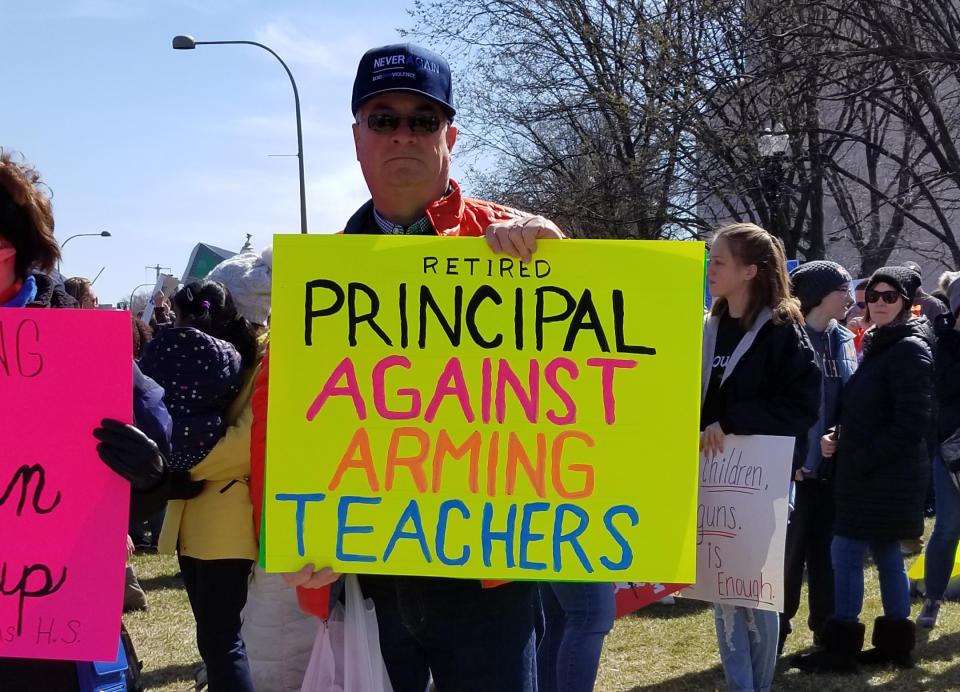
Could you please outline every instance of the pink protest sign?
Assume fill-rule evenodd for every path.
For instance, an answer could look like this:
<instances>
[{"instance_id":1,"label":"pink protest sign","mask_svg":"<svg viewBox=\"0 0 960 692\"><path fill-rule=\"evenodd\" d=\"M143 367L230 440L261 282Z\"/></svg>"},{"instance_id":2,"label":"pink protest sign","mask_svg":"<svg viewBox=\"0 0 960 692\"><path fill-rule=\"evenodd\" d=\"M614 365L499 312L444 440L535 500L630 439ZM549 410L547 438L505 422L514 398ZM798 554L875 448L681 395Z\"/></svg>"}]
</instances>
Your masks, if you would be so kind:
<instances>
[{"instance_id":1,"label":"pink protest sign","mask_svg":"<svg viewBox=\"0 0 960 692\"><path fill-rule=\"evenodd\" d=\"M104 416L131 421L132 393L132 342L130 316L125 312L80 310L0 309L0 562L0 656L72 660L113 660L116 655L121 617L129 494L129 485L99 460L92 431Z\"/></svg>"}]
</instances>

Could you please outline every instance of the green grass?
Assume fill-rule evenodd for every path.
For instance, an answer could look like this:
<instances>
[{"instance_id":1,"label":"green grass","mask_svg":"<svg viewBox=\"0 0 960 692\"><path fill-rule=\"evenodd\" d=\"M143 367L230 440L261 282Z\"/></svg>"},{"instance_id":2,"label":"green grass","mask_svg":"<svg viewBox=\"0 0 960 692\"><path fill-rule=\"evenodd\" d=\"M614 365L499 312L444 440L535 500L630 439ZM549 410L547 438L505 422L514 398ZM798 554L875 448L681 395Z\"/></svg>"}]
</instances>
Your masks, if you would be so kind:
<instances>
[{"instance_id":1,"label":"green grass","mask_svg":"<svg viewBox=\"0 0 960 692\"><path fill-rule=\"evenodd\" d=\"M724 690L711 604L679 599L674 606L656 604L619 620L606 640L595 690L602 692ZM147 555L134 557L135 568L148 596L148 610L123 616L143 664L146 689L173 692L189 687L200 661L195 644L194 623L174 557ZM941 625L930 633L918 629L917 666L913 670L871 669L858 676L806 675L790 669L782 659L775 681L776 690L816 690L820 692L859 690L960 690L960 603L947 603L942 611ZM870 637L873 618L882 613L876 570L871 565L866 572L866 595L862 617ZM787 656L812 647L812 636L806 628L806 594L785 651ZM913 617L919 612L920 601L914 601Z\"/></svg>"},{"instance_id":2,"label":"green grass","mask_svg":"<svg viewBox=\"0 0 960 692\"><path fill-rule=\"evenodd\" d=\"M195 641L195 623L179 572L177 560L174 556L134 555L133 562L139 581L147 594L148 606L146 610L125 614L123 620L131 636L138 656L143 664L143 680L146 689L173 692L192 686L194 672L201 664Z\"/></svg>"}]
</instances>

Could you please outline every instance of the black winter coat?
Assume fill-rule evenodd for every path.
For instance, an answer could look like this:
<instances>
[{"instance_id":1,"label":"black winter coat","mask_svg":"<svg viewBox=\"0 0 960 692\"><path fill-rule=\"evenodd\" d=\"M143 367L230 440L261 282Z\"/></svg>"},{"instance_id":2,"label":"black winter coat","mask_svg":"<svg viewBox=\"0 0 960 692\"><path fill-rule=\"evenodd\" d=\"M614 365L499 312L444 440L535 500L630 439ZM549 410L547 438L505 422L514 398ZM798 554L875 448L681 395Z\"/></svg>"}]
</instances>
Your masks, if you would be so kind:
<instances>
[{"instance_id":1,"label":"black winter coat","mask_svg":"<svg viewBox=\"0 0 960 692\"><path fill-rule=\"evenodd\" d=\"M800 468L807 454L807 432L818 419L821 393L821 376L809 338L802 326L790 323L775 325L771 320L761 327L753 343L719 388L722 413L718 421L725 434L786 436L796 438L793 459L793 470ZM703 421L704 425L713 421Z\"/></svg>"},{"instance_id":2,"label":"black winter coat","mask_svg":"<svg viewBox=\"0 0 960 692\"><path fill-rule=\"evenodd\" d=\"M24 307L33 308L80 308L79 303L65 291L63 284L45 274L35 272L33 276L37 287L36 297Z\"/></svg>"},{"instance_id":3,"label":"black winter coat","mask_svg":"<svg viewBox=\"0 0 960 692\"><path fill-rule=\"evenodd\" d=\"M905 322L869 331L864 341L864 355L860 367L844 387L834 486L836 503L834 535L863 540L895 540L920 536L923 532L923 510L930 474L927 441L934 410L934 378L933 335L926 318L912 318Z\"/></svg>"},{"instance_id":4,"label":"black winter coat","mask_svg":"<svg viewBox=\"0 0 960 692\"><path fill-rule=\"evenodd\" d=\"M960 332L951 327L937 330L936 363L936 387L939 405L938 442L942 442L960 428Z\"/></svg>"}]
</instances>

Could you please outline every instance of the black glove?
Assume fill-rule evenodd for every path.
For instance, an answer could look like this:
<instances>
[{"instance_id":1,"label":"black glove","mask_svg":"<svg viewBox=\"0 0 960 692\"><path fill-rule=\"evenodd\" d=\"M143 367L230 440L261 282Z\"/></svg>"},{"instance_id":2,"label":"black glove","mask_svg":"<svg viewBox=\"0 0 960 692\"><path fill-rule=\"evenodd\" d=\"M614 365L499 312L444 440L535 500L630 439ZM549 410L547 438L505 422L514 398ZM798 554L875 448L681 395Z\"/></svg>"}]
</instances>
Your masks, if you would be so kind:
<instances>
[{"instance_id":1,"label":"black glove","mask_svg":"<svg viewBox=\"0 0 960 692\"><path fill-rule=\"evenodd\" d=\"M199 480L192 480L187 471L174 471L170 473L169 494L169 499L189 500L200 494L203 489L205 481Z\"/></svg>"},{"instance_id":2,"label":"black glove","mask_svg":"<svg viewBox=\"0 0 960 692\"><path fill-rule=\"evenodd\" d=\"M136 427L113 419L105 418L101 422L102 427L94 428L93 435L100 441L97 447L97 452L103 462L114 471L130 482L134 490L145 491L155 488L162 480L166 471L166 463L155 442Z\"/></svg>"}]
</instances>

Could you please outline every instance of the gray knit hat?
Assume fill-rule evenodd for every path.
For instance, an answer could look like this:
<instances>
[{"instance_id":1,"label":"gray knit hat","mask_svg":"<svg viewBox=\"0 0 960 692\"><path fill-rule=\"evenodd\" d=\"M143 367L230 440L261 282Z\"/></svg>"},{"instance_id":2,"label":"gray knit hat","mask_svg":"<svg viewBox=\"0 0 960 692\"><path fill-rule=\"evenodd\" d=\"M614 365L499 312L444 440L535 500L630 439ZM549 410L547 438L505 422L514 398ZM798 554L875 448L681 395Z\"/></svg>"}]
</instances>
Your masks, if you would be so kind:
<instances>
[{"instance_id":1,"label":"gray knit hat","mask_svg":"<svg viewBox=\"0 0 960 692\"><path fill-rule=\"evenodd\" d=\"M852 278L845 268L835 262L823 260L817 260L800 265L790 273L793 295L800 300L802 313L806 314L820 303L830 292L849 284Z\"/></svg>"},{"instance_id":2,"label":"gray knit hat","mask_svg":"<svg viewBox=\"0 0 960 692\"><path fill-rule=\"evenodd\" d=\"M233 299L239 313L249 321L259 325L266 325L270 314L271 304L272 258L272 247L268 247L259 254L251 250L240 253L220 263L209 272L207 279L219 281L225 285Z\"/></svg>"}]
</instances>

